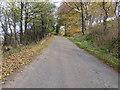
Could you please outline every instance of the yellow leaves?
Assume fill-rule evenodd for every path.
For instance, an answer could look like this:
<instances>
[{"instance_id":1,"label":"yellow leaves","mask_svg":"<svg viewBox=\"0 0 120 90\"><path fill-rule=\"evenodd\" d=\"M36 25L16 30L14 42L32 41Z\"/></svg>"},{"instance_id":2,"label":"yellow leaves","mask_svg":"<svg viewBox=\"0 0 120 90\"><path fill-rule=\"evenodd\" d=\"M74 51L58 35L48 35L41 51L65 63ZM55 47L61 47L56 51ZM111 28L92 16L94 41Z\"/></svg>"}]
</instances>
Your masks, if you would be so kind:
<instances>
[{"instance_id":1,"label":"yellow leaves","mask_svg":"<svg viewBox=\"0 0 120 90\"><path fill-rule=\"evenodd\" d=\"M46 47L49 41L50 43L51 38L49 39L45 38L48 40L44 42L43 45L40 45L40 43L38 44L33 45L29 45L28 48L17 53L15 53L9 56L3 58L2 71L0 71L0 75L1 74L3 75L1 76L3 81L7 80L6 77L10 75L12 73L17 69L18 70L25 65L30 63L31 62L33 57L39 53L44 47L45 49L45 45ZM22 72L21 70L20 72Z\"/></svg>"},{"instance_id":2,"label":"yellow leaves","mask_svg":"<svg viewBox=\"0 0 120 90\"><path fill-rule=\"evenodd\" d=\"M11 74L7 73L6 76L9 76Z\"/></svg>"},{"instance_id":3,"label":"yellow leaves","mask_svg":"<svg viewBox=\"0 0 120 90\"><path fill-rule=\"evenodd\" d=\"M70 27L68 30L68 35L70 35L80 31L79 28L75 27Z\"/></svg>"},{"instance_id":4,"label":"yellow leaves","mask_svg":"<svg viewBox=\"0 0 120 90\"><path fill-rule=\"evenodd\" d=\"M8 80L6 78L2 78L3 82L4 81Z\"/></svg>"}]
</instances>

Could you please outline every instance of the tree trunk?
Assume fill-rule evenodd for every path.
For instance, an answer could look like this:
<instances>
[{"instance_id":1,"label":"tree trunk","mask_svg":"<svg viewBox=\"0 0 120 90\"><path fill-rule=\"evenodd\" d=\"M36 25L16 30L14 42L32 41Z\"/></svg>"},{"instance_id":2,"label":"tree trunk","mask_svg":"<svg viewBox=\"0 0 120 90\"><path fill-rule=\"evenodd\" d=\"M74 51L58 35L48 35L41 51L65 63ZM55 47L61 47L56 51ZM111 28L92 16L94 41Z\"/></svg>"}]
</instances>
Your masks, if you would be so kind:
<instances>
[{"instance_id":1,"label":"tree trunk","mask_svg":"<svg viewBox=\"0 0 120 90\"><path fill-rule=\"evenodd\" d=\"M82 20L82 33L84 36L85 25L84 16L83 3L82 1L81 4L81 8Z\"/></svg>"},{"instance_id":2,"label":"tree trunk","mask_svg":"<svg viewBox=\"0 0 120 90\"><path fill-rule=\"evenodd\" d=\"M65 36L67 36L67 27L65 23Z\"/></svg>"},{"instance_id":3,"label":"tree trunk","mask_svg":"<svg viewBox=\"0 0 120 90\"><path fill-rule=\"evenodd\" d=\"M25 33L24 38L24 44L27 44L27 34L26 36L27 32L27 30L28 20L27 22L28 18L28 14L27 5L29 4L25 3L25 23L24 21L25 25L25 30L24 35Z\"/></svg>"},{"instance_id":4,"label":"tree trunk","mask_svg":"<svg viewBox=\"0 0 120 90\"><path fill-rule=\"evenodd\" d=\"M43 15L41 15L42 20L41 18L42 29L42 33L41 34L42 38L44 38L44 29L45 31L44 24Z\"/></svg>"},{"instance_id":5,"label":"tree trunk","mask_svg":"<svg viewBox=\"0 0 120 90\"><path fill-rule=\"evenodd\" d=\"M25 7L25 33L27 29L27 25L28 21L27 23L28 17L28 13L27 6L28 4L26 2Z\"/></svg>"},{"instance_id":6,"label":"tree trunk","mask_svg":"<svg viewBox=\"0 0 120 90\"><path fill-rule=\"evenodd\" d=\"M118 17L118 58L120 58L120 15ZM120 12L118 13L120 14Z\"/></svg>"},{"instance_id":7,"label":"tree trunk","mask_svg":"<svg viewBox=\"0 0 120 90\"><path fill-rule=\"evenodd\" d=\"M21 13L20 26L20 42L22 45L23 41L23 21L22 23L23 17L23 2L21 2Z\"/></svg>"},{"instance_id":8,"label":"tree trunk","mask_svg":"<svg viewBox=\"0 0 120 90\"><path fill-rule=\"evenodd\" d=\"M105 11L105 15L103 21L103 27L104 33L106 33L107 27L107 20L108 16L107 11Z\"/></svg>"},{"instance_id":9,"label":"tree trunk","mask_svg":"<svg viewBox=\"0 0 120 90\"><path fill-rule=\"evenodd\" d=\"M107 2L103 2L103 8L105 15L103 21L103 32L105 35L107 28L107 24L108 12L109 8L108 11L105 6L105 3Z\"/></svg>"},{"instance_id":10,"label":"tree trunk","mask_svg":"<svg viewBox=\"0 0 120 90\"><path fill-rule=\"evenodd\" d=\"M9 45L8 36L8 31L7 27L8 29L7 25L7 21L4 22L6 23L5 26L3 24L2 26L4 33L4 39L3 46L8 46Z\"/></svg>"},{"instance_id":11,"label":"tree trunk","mask_svg":"<svg viewBox=\"0 0 120 90\"><path fill-rule=\"evenodd\" d=\"M14 46L15 48L18 43L17 41L17 37L16 26L16 22L14 22Z\"/></svg>"},{"instance_id":12,"label":"tree trunk","mask_svg":"<svg viewBox=\"0 0 120 90\"><path fill-rule=\"evenodd\" d=\"M8 46L9 44L8 37L9 39L8 34L8 25L7 21L8 23L7 18L5 15L5 20L3 24L1 17L0 20L1 24L4 34L4 39L3 46Z\"/></svg>"}]
</instances>

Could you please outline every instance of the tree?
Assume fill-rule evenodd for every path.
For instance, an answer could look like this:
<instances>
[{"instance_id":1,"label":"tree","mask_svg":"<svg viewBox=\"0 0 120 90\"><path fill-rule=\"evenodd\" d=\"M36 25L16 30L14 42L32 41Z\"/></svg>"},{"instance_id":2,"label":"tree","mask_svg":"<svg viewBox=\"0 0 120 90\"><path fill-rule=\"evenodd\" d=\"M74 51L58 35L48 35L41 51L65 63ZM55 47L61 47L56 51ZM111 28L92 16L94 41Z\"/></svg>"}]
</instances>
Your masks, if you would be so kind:
<instances>
[{"instance_id":1,"label":"tree","mask_svg":"<svg viewBox=\"0 0 120 90\"><path fill-rule=\"evenodd\" d=\"M54 28L53 27L55 22L54 15L53 16L55 6L51 3L47 2L24 2L20 1L22 2L11 2L13 3L6 2L5 6L2 5L1 8L1 15L0 22L2 26L2 29L4 33L4 45L2 46L8 46L17 47L19 43L20 44L24 44L25 45L30 44L34 42L36 43L42 39L43 38L47 36L48 36L49 33L53 31Z\"/></svg>"},{"instance_id":2,"label":"tree","mask_svg":"<svg viewBox=\"0 0 120 90\"><path fill-rule=\"evenodd\" d=\"M104 33L106 33L107 25L107 24L106 21L107 23L108 13L112 4L110 3L112 2L107 2L103 1L102 4L102 5L104 12L103 24L104 28Z\"/></svg>"},{"instance_id":3,"label":"tree","mask_svg":"<svg viewBox=\"0 0 120 90\"><path fill-rule=\"evenodd\" d=\"M23 11L24 5L22 1L21 2L21 9L20 22L20 42L22 45L23 41Z\"/></svg>"}]
</instances>

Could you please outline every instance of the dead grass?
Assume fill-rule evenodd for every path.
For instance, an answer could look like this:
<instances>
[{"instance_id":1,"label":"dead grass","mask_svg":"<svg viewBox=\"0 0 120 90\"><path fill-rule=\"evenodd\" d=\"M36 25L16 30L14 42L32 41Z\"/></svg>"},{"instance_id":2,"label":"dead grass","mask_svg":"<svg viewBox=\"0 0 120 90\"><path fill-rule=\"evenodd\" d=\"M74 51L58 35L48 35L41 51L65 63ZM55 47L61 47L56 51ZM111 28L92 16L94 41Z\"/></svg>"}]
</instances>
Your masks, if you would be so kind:
<instances>
[{"instance_id":1,"label":"dead grass","mask_svg":"<svg viewBox=\"0 0 120 90\"><path fill-rule=\"evenodd\" d=\"M54 36L52 37L48 37L43 40L37 44L30 45L26 47L27 48L19 52L15 53L14 53L11 55L4 57L3 56L2 64L3 62L2 67L2 80L6 80L6 77L13 73L14 73L14 71L21 68L25 65L29 64L32 60L33 57L37 55L41 51L48 46L49 43L53 40Z\"/></svg>"}]
</instances>

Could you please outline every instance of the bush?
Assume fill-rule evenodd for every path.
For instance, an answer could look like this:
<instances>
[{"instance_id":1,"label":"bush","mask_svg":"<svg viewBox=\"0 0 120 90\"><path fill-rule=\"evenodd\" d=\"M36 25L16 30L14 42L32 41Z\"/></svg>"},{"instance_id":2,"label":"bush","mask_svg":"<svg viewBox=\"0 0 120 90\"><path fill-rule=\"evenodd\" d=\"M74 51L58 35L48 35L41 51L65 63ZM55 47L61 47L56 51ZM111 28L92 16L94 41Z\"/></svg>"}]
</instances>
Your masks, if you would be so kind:
<instances>
[{"instance_id":1,"label":"bush","mask_svg":"<svg viewBox=\"0 0 120 90\"><path fill-rule=\"evenodd\" d=\"M6 46L2 48L4 49L3 50L4 52L9 51L13 49L11 46Z\"/></svg>"},{"instance_id":2,"label":"bush","mask_svg":"<svg viewBox=\"0 0 120 90\"><path fill-rule=\"evenodd\" d=\"M18 44L20 45L17 45L17 47L21 47L25 45L22 44Z\"/></svg>"}]
</instances>

